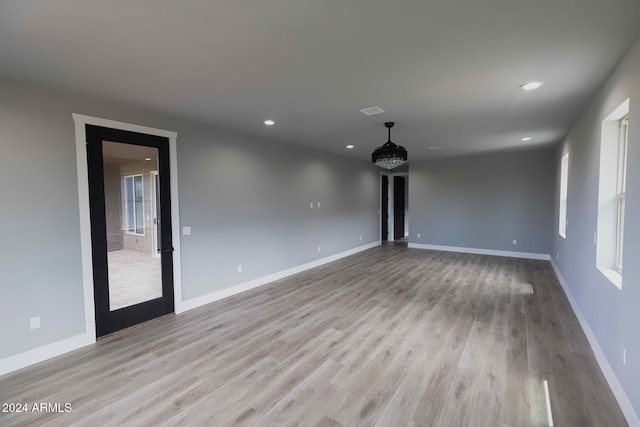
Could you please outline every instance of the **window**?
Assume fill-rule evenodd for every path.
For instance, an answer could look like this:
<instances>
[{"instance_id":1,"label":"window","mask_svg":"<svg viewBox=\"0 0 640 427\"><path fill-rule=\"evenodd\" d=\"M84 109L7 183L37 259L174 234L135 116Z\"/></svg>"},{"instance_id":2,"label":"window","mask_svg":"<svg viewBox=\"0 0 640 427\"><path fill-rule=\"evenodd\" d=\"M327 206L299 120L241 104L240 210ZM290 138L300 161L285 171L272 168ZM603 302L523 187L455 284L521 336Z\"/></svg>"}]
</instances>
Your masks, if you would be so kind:
<instances>
[{"instance_id":1,"label":"window","mask_svg":"<svg viewBox=\"0 0 640 427\"><path fill-rule=\"evenodd\" d=\"M616 248L615 267L621 274L622 270L623 247L624 229L625 195L626 191L626 178L627 156L628 126L629 118L628 116L620 120L620 131L619 129L620 140L618 150L618 166L617 189L616 199L617 203L616 232Z\"/></svg>"},{"instance_id":2,"label":"window","mask_svg":"<svg viewBox=\"0 0 640 427\"><path fill-rule=\"evenodd\" d=\"M602 121L601 135L598 208L596 243L596 265L599 271L611 282L620 289L622 288L623 270L623 244L625 224L625 206L627 163L628 130L629 124L629 98Z\"/></svg>"},{"instance_id":3,"label":"window","mask_svg":"<svg viewBox=\"0 0 640 427\"><path fill-rule=\"evenodd\" d=\"M143 190L143 176L141 175L124 176L125 192L125 204L126 232L129 234L144 235L144 213Z\"/></svg>"},{"instance_id":4,"label":"window","mask_svg":"<svg viewBox=\"0 0 640 427\"><path fill-rule=\"evenodd\" d=\"M559 234L564 238L566 238L567 219L567 205L568 183L569 152L562 157L561 164L560 194L559 213Z\"/></svg>"}]
</instances>

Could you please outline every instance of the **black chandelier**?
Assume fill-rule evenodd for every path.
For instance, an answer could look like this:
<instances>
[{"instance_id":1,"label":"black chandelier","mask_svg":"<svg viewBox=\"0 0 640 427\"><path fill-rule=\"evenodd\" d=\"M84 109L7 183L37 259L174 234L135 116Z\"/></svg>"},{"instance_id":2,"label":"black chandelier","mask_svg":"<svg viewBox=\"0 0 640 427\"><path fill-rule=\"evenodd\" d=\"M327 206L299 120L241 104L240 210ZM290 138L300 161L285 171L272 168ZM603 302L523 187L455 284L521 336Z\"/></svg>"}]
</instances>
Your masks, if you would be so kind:
<instances>
[{"instance_id":1,"label":"black chandelier","mask_svg":"<svg viewBox=\"0 0 640 427\"><path fill-rule=\"evenodd\" d=\"M386 122L384 127L388 128L388 141L383 145L377 148L372 154L372 162L376 164L379 167L390 170L402 165L407 159L407 151L404 147L394 144L390 139L391 128L394 126L394 122Z\"/></svg>"}]
</instances>

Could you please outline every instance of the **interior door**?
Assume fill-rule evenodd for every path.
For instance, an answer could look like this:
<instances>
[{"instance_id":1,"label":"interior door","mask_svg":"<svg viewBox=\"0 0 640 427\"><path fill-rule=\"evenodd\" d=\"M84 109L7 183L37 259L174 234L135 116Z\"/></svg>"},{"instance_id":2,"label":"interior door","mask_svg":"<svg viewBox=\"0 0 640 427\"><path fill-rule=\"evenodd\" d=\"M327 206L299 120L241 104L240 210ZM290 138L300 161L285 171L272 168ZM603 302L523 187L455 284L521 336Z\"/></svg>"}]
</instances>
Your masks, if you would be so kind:
<instances>
[{"instance_id":1,"label":"interior door","mask_svg":"<svg viewBox=\"0 0 640 427\"><path fill-rule=\"evenodd\" d=\"M388 240L388 214L389 210L388 205L389 200L388 193L388 185L389 183L387 175L382 175L381 194L381 241L383 242Z\"/></svg>"},{"instance_id":2,"label":"interior door","mask_svg":"<svg viewBox=\"0 0 640 427\"><path fill-rule=\"evenodd\" d=\"M405 229L405 177L401 176L394 176L394 181L394 241L404 237Z\"/></svg>"},{"instance_id":3,"label":"interior door","mask_svg":"<svg viewBox=\"0 0 640 427\"><path fill-rule=\"evenodd\" d=\"M169 157L169 143L168 138L96 126L86 125L89 184L96 332L99 337L151 320L174 311L173 273L173 252L171 232L171 207ZM158 252L154 245L160 246L160 256L154 256Z\"/></svg>"}]
</instances>

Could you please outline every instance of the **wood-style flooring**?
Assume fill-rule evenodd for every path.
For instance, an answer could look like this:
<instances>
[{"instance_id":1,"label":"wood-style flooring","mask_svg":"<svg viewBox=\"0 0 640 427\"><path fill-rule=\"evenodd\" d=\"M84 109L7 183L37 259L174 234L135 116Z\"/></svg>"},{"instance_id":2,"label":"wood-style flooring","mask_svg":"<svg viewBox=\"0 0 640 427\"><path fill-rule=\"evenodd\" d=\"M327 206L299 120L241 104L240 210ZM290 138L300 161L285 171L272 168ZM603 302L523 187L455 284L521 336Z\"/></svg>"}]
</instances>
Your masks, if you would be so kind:
<instances>
[{"instance_id":1,"label":"wood-style flooring","mask_svg":"<svg viewBox=\"0 0 640 427\"><path fill-rule=\"evenodd\" d=\"M548 261L539 261L411 249L390 243L253 290L117 335L61 357L0 377L0 402L71 404L70 413L0 413L1 426L138 426L513 426L548 426L552 415L554 426L577 427L627 425Z\"/></svg>"}]
</instances>

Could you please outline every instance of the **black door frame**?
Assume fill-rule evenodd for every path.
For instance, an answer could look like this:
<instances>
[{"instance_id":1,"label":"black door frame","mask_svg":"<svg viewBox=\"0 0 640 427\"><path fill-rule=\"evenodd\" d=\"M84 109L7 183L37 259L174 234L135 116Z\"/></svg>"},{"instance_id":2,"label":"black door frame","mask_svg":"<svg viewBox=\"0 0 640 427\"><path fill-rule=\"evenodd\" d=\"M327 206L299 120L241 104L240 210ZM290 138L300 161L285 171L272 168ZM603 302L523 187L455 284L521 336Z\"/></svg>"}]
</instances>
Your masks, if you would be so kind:
<instances>
[{"instance_id":1,"label":"black door frame","mask_svg":"<svg viewBox=\"0 0 640 427\"><path fill-rule=\"evenodd\" d=\"M100 337L141 323L174 312L173 254L171 206L171 197L169 149L169 139L166 137L94 125L86 124L86 140L91 226L92 254L96 335ZM108 141L153 147L158 149L158 173L160 177L161 209L160 213L162 234L161 238L162 246L161 260L163 296L159 298L110 312L109 305L105 213L102 141Z\"/></svg>"},{"instance_id":2,"label":"black door frame","mask_svg":"<svg viewBox=\"0 0 640 427\"><path fill-rule=\"evenodd\" d=\"M409 176L409 172L397 172L397 173L382 171L381 169L380 174L380 230L381 242L386 241L382 239L385 226L387 227L388 235L388 240L391 241L404 236L395 237L395 219L390 225L389 222L390 216L394 216L394 181L394 177L403 177L408 186ZM383 176L387 181L387 203L383 199L384 195L383 194ZM404 201L406 206L408 203L408 194ZM409 227L405 227L405 232L409 231Z\"/></svg>"},{"instance_id":3,"label":"black door frame","mask_svg":"<svg viewBox=\"0 0 640 427\"><path fill-rule=\"evenodd\" d=\"M394 189L393 194L394 199L393 202L393 210L394 214L393 218L394 226L394 241L405 237L405 218L406 196L405 194L406 176L402 175L393 175L393 185Z\"/></svg>"},{"instance_id":4,"label":"black door frame","mask_svg":"<svg viewBox=\"0 0 640 427\"><path fill-rule=\"evenodd\" d=\"M381 243L389 240L389 198L389 175L385 174L381 174Z\"/></svg>"}]
</instances>

